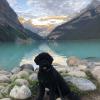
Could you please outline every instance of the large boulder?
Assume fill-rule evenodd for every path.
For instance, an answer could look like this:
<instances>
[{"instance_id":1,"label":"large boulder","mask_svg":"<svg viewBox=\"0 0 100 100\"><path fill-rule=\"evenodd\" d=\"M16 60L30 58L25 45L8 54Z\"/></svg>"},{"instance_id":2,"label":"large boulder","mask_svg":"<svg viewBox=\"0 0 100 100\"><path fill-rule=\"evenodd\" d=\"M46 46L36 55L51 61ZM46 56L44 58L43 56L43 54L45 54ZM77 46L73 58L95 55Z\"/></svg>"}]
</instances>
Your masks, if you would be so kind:
<instances>
[{"instance_id":1,"label":"large boulder","mask_svg":"<svg viewBox=\"0 0 100 100\"><path fill-rule=\"evenodd\" d=\"M24 85L20 87L18 86L16 86L12 89L10 93L10 97L14 98L12 99L24 100L30 98L32 94L30 90L27 86Z\"/></svg>"},{"instance_id":2,"label":"large boulder","mask_svg":"<svg viewBox=\"0 0 100 100\"><path fill-rule=\"evenodd\" d=\"M34 71L34 68L32 64L23 64L25 65L21 65L20 67L22 70L25 69L29 69L33 71Z\"/></svg>"},{"instance_id":3,"label":"large boulder","mask_svg":"<svg viewBox=\"0 0 100 100\"><path fill-rule=\"evenodd\" d=\"M91 73L96 80L100 83L100 66L95 67L92 71L91 69Z\"/></svg>"},{"instance_id":4,"label":"large boulder","mask_svg":"<svg viewBox=\"0 0 100 100\"><path fill-rule=\"evenodd\" d=\"M64 78L66 82L70 82L71 83L79 89L79 90L84 91L91 91L96 90L96 86L90 81L84 78L80 78L68 76Z\"/></svg>"},{"instance_id":5,"label":"large boulder","mask_svg":"<svg viewBox=\"0 0 100 100\"><path fill-rule=\"evenodd\" d=\"M68 57L67 62L68 65L71 66L77 66L81 63L80 62L79 58L72 56L70 57Z\"/></svg>"}]
</instances>

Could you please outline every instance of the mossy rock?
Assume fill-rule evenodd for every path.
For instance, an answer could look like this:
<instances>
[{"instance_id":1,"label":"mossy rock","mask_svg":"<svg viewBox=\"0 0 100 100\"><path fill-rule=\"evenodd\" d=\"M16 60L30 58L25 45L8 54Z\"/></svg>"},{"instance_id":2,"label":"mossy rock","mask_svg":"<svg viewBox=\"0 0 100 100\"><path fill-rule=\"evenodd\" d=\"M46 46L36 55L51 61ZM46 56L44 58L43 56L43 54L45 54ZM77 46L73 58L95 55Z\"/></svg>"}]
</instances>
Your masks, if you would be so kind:
<instances>
[{"instance_id":1,"label":"mossy rock","mask_svg":"<svg viewBox=\"0 0 100 100\"><path fill-rule=\"evenodd\" d=\"M87 77L88 75L87 79L91 80L97 87L97 90L96 91L100 92L100 84L93 76L90 71L86 71Z\"/></svg>"},{"instance_id":2,"label":"mossy rock","mask_svg":"<svg viewBox=\"0 0 100 100\"><path fill-rule=\"evenodd\" d=\"M36 96L38 91L39 84L38 81L30 81L30 86L29 87L31 91L33 96Z\"/></svg>"}]
</instances>

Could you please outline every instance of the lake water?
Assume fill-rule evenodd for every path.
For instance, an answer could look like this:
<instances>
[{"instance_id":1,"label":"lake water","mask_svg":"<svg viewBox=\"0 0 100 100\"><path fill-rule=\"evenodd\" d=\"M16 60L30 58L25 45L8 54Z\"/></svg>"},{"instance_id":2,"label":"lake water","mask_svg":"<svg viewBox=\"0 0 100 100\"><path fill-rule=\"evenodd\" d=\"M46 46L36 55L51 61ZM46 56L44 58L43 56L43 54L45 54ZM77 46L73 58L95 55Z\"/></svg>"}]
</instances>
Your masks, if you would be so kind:
<instances>
[{"instance_id":1,"label":"lake water","mask_svg":"<svg viewBox=\"0 0 100 100\"><path fill-rule=\"evenodd\" d=\"M59 41L55 42L51 41L48 42L44 41L44 42L42 41L34 42L31 44L23 44L7 43L0 43L0 68L2 68L10 70L14 67L16 67L23 63L27 61L27 62L32 63L34 59L34 58L38 53L43 52L49 52L53 55L51 56L57 55L62 57L65 56L63 57L76 56L82 58L90 58L88 57L92 58L92 57L96 58L100 58L100 40L81 40L75 41L76 40L72 41Z\"/></svg>"}]
</instances>

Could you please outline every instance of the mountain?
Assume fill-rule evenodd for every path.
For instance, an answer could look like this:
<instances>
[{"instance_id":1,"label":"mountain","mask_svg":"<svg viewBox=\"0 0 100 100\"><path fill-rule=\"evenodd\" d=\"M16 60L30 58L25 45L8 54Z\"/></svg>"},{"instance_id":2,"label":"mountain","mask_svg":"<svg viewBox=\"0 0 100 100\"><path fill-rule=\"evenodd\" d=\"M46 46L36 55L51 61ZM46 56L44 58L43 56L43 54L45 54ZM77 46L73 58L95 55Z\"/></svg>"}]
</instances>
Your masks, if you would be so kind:
<instances>
[{"instance_id":1,"label":"mountain","mask_svg":"<svg viewBox=\"0 0 100 100\"><path fill-rule=\"evenodd\" d=\"M48 35L48 33L52 32L50 30L52 26L53 25L49 26L51 25L35 25L34 22L33 24L31 20L27 20L29 21L25 21L23 24L24 28L25 28L32 31L33 32L42 37L44 37Z\"/></svg>"},{"instance_id":2,"label":"mountain","mask_svg":"<svg viewBox=\"0 0 100 100\"><path fill-rule=\"evenodd\" d=\"M27 37L29 37L33 39L34 40L44 40L44 38L39 35L36 33L35 33L28 29L25 29Z\"/></svg>"},{"instance_id":3,"label":"mountain","mask_svg":"<svg viewBox=\"0 0 100 100\"><path fill-rule=\"evenodd\" d=\"M96 39L100 38L100 2L95 0L95 1L92 2L94 3L90 3L92 4L88 6L87 9L84 10L84 12L68 22L65 23L57 27L52 31L48 37L48 39L55 40L61 40L66 39L64 40L77 39Z\"/></svg>"},{"instance_id":4,"label":"mountain","mask_svg":"<svg viewBox=\"0 0 100 100\"><path fill-rule=\"evenodd\" d=\"M48 36L53 29L58 25L60 25L65 22L67 22L65 21L71 19L67 16L53 16L41 17L32 19L30 18L31 19L26 19L22 16L20 16L19 19L22 24L23 24L24 28L31 30L31 31L36 33L42 37L44 38Z\"/></svg>"},{"instance_id":5,"label":"mountain","mask_svg":"<svg viewBox=\"0 0 100 100\"><path fill-rule=\"evenodd\" d=\"M17 15L16 14L13 10L9 5L7 1L5 0L0 0L0 41L13 41L18 37L25 39L26 39L26 37L23 26L21 24L18 19Z\"/></svg>"}]
</instances>

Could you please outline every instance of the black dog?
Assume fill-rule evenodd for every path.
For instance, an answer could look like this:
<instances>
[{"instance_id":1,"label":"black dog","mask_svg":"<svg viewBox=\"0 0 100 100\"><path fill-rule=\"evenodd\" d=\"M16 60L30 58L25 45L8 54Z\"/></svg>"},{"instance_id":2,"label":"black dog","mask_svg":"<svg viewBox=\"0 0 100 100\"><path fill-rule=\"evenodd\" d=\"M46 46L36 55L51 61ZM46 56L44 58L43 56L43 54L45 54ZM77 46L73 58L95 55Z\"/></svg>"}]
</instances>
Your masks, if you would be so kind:
<instances>
[{"instance_id":1,"label":"black dog","mask_svg":"<svg viewBox=\"0 0 100 100\"><path fill-rule=\"evenodd\" d=\"M68 96L66 97L70 100L80 100L78 96L74 93L70 91L69 87L65 81L62 77L56 70L52 65L53 59L48 53L42 53L38 55L35 59L36 60L34 60L37 65L39 65L38 79L39 81L39 95L37 99L38 100L43 100L44 95L45 91L45 88L47 88L51 91L49 93L50 97L50 100L56 100L57 97L61 97L63 100L63 97Z\"/></svg>"}]
</instances>

